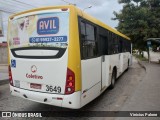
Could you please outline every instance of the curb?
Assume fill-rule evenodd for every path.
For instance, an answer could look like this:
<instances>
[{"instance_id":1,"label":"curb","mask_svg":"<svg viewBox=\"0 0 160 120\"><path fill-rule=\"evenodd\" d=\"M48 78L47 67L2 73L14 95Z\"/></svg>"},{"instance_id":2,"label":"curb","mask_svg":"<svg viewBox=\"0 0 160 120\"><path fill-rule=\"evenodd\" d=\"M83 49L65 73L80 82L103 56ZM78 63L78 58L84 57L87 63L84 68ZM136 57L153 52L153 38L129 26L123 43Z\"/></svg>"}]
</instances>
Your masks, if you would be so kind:
<instances>
[{"instance_id":1,"label":"curb","mask_svg":"<svg viewBox=\"0 0 160 120\"><path fill-rule=\"evenodd\" d=\"M3 79L5 80L0 80L0 85L8 84L9 82L9 80L7 79Z\"/></svg>"}]
</instances>

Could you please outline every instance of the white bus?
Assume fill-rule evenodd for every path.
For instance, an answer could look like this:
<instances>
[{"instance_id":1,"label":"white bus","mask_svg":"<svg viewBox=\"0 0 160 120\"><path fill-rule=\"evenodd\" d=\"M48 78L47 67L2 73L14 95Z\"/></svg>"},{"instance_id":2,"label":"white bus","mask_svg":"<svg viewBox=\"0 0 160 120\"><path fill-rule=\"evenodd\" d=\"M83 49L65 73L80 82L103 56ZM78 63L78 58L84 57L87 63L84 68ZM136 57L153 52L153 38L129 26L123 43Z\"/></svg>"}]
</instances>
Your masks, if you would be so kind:
<instances>
[{"instance_id":1,"label":"white bus","mask_svg":"<svg viewBox=\"0 0 160 120\"><path fill-rule=\"evenodd\" d=\"M131 59L131 44L130 39L126 36L85 13L71 4L67 6L62 6L39 8L18 13L9 18L8 33L8 51L9 57L8 61L9 65L9 70L10 90L12 95L21 97L28 100L52 105L75 109L79 109L97 97L109 87L114 88L115 80L117 78L129 67Z\"/></svg>"}]
</instances>

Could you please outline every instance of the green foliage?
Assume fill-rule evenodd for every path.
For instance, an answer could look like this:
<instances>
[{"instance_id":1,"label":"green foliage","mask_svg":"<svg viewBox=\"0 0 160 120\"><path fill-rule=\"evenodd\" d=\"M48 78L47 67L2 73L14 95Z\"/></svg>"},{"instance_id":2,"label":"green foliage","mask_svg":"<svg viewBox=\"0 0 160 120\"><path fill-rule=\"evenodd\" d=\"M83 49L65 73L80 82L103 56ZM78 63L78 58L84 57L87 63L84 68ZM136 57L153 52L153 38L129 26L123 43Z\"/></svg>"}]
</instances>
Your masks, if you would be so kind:
<instances>
[{"instance_id":1,"label":"green foliage","mask_svg":"<svg viewBox=\"0 0 160 120\"><path fill-rule=\"evenodd\" d=\"M119 3L130 3L132 1L130 0L118 0Z\"/></svg>"},{"instance_id":2,"label":"green foliage","mask_svg":"<svg viewBox=\"0 0 160 120\"><path fill-rule=\"evenodd\" d=\"M148 61L148 59L144 57L142 56L144 55L133 54L136 58L142 61Z\"/></svg>"},{"instance_id":3,"label":"green foliage","mask_svg":"<svg viewBox=\"0 0 160 120\"><path fill-rule=\"evenodd\" d=\"M147 39L147 38L160 37L160 0L119 0L117 1L121 4L123 4L123 9L119 12L115 12L114 10L113 14L115 15L115 18L111 18L114 20L118 20L119 22L118 26L117 27L118 30L123 33L130 37L134 46L134 48L141 50L145 50L146 45L147 44L143 41Z\"/></svg>"}]
</instances>

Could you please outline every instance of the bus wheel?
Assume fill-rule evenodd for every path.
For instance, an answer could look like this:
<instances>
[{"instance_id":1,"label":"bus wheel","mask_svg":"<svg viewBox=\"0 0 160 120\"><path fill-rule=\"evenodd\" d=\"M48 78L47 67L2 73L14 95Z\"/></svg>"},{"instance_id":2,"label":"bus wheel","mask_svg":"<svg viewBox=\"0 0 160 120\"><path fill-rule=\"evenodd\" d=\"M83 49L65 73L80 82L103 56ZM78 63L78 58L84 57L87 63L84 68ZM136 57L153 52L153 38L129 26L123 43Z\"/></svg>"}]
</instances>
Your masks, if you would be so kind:
<instances>
[{"instance_id":1,"label":"bus wheel","mask_svg":"<svg viewBox=\"0 0 160 120\"><path fill-rule=\"evenodd\" d=\"M112 73L111 80L111 85L108 87L111 89L113 89L115 85L116 77L116 70L114 69Z\"/></svg>"}]
</instances>

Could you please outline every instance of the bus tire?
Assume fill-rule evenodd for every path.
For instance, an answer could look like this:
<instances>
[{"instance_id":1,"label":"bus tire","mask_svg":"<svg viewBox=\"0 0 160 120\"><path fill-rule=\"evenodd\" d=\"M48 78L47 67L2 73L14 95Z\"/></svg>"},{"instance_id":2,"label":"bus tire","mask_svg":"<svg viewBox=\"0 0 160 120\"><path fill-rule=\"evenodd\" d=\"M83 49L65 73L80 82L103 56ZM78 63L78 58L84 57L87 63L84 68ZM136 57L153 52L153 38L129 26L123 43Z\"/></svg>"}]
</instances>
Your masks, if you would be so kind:
<instances>
[{"instance_id":1,"label":"bus tire","mask_svg":"<svg viewBox=\"0 0 160 120\"><path fill-rule=\"evenodd\" d=\"M116 79L116 69L113 69L112 75L111 78L111 83L109 87L111 89L113 89L115 85Z\"/></svg>"}]
</instances>

